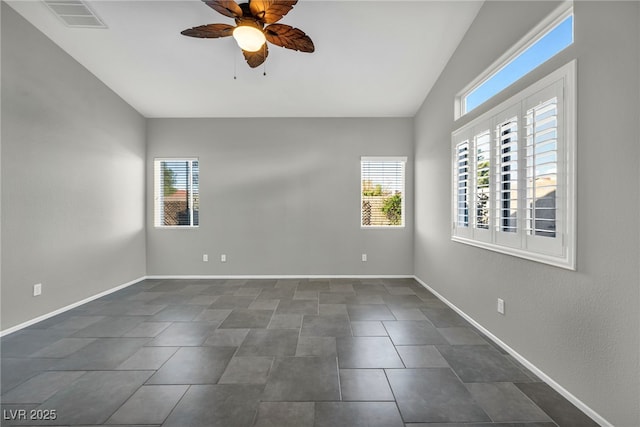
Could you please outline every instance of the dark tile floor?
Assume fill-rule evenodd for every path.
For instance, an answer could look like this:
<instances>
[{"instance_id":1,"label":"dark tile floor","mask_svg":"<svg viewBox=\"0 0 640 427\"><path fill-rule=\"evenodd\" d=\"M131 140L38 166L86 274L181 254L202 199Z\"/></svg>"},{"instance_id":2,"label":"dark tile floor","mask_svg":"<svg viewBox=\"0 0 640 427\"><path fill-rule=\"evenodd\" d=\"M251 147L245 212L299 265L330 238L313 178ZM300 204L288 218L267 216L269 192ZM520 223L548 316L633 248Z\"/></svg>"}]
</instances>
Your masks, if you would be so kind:
<instances>
[{"instance_id":1,"label":"dark tile floor","mask_svg":"<svg viewBox=\"0 0 640 427\"><path fill-rule=\"evenodd\" d=\"M478 333L469 324L412 279L297 280L148 280L2 338L2 425L92 426L99 425L188 427L192 426L321 427L426 427L491 426L514 427L592 426L597 425L545 384Z\"/></svg>"}]
</instances>

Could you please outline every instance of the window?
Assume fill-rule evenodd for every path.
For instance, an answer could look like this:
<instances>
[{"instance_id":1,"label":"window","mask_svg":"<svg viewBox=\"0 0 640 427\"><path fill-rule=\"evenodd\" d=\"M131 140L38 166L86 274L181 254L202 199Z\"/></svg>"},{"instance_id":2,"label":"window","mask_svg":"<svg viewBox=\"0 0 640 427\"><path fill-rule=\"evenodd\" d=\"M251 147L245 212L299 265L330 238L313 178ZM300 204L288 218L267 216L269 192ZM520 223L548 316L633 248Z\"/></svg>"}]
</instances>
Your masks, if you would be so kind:
<instances>
[{"instance_id":1,"label":"window","mask_svg":"<svg viewBox=\"0 0 640 427\"><path fill-rule=\"evenodd\" d=\"M452 135L453 190L452 195L453 240L570 269L575 269L575 62L571 62L456 131Z\"/></svg>"},{"instance_id":2,"label":"window","mask_svg":"<svg viewBox=\"0 0 640 427\"><path fill-rule=\"evenodd\" d=\"M573 43L573 13L570 2L562 6L546 20L515 46L459 94L457 105L456 119L457 118L473 110L486 101Z\"/></svg>"},{"instance_id":3,"label":"window","mask_svg":"<svg viewBox=\"0 0 640 427\"><path fill-rule=\"evenodd\" d=\"M155 159L154 164L154 223L156 227L195 227L199 225L199 164L197 159Z\"/></svg>"},{"instance_id":4,"label":"window","mask_svg":"<svg viewBox=\"0 0 640 427\"><path fill-rule=\"evenodd\" d=\"M404 227L404 211L405 171L406 157L361 157L361 227Z\"/></svg>"}]
</instances>

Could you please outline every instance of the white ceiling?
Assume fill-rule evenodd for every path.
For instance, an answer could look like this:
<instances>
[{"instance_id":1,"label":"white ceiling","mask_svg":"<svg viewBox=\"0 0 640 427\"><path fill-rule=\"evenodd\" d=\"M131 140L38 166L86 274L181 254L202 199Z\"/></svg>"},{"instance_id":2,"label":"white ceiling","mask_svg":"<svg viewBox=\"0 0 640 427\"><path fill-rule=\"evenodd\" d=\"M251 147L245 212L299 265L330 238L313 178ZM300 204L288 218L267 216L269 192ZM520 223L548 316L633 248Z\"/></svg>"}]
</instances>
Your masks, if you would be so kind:
<instances>
[{"instance_id":1,"label":"white ceiling","mask_svg":"<svg viewBox=\"0 0 640 427\"><path fill-rule=\"evenodd\" d=\"M180 35L180 31L194 26L218 22L233 24L231 19L221 15L198 0L161 1L151 0L111 0L86 2L109 27L105 29L68 28L39 0L15 0L8 2L12 7L101 80L145 117L398 117L414 115L478 12L483 1L432 1L302 0L279 22L303 29L313 40L317 51L311 54L296 52L271 45L264 77L262 68L250 69L233 39L196 39Z\"/></svg>"}]
</instances>

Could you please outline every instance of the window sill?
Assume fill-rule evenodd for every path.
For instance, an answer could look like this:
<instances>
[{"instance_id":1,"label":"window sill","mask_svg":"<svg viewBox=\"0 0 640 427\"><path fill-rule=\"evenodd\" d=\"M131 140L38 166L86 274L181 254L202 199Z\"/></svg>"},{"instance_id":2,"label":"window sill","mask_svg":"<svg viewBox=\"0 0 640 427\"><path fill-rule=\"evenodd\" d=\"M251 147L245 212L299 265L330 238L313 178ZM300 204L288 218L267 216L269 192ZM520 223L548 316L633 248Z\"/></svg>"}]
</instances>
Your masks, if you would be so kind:
<instances>
[{"instance_id":1,"label":"window sill","mask_svg":"<svg viewBox=\"0 0 640 427\"><path fill-rule=\"evenodd\" d=\"M568 257L569 256L559 257L505 246L497 245L492 243L484 242L457 236L451 236L452 241L508 255L557 267L573 271L576 271L575 260Z\"/></svg>"}]
</instances>

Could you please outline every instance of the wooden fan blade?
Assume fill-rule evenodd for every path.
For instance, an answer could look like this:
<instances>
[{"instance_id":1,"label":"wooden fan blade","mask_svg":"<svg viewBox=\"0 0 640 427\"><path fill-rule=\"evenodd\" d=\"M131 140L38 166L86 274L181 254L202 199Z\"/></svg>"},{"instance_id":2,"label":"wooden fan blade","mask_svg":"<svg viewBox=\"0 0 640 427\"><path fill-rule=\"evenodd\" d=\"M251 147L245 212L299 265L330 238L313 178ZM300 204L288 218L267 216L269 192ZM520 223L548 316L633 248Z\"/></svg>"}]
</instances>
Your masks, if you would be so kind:
<instances>
[{"instance_id":1,"label":"wooden fan blade","mask_svg":"<svg viewBox=\"0 0 640 427\"><path fill-rule=\"evenodd\" d=\"M257 19L266 24L274 23L278 21L292 9L297 2L297 0L251 0L249 4L250 10L253 16Z\"/></svg>"},{"instance_id":2,"label":"wooden fan blade","mask_svg":"<svg viewBox=\"0 0 640 427\"><path fill-rule=\"evenodd\" d=\"M243 54L248 64L251 68L255 68L264 63L268 56L268 48L266 44L258 51L254 52L250 52L243 50Z\"/></svg>"},{"instance_id":3,"label":"wooden fan blade","mask_svg":"<svg viewBox=\"0 0 640 427\"><path fill-rule=\"evenodd\" d=\"M302 30L287 25L279 24L271 24L264 29L265 36L268 41L276 45L290 49L305 52L314 52L315 48L311 39Z\"/></svg>"},{"instance_id":4,"label":"wooden fan blade","mask_svg":"<svg viewBox=\"0 0 640 427\"><path fill-rule=\"evenodd\" d=\"M218 38L231 36L235 27L227 24L209 24L196 27L182 31L181 34L187 36L201 38Z\"/></svg>"},{"instance_id":5,"label":"wooden fan blade","mask_svg":"<svg viewBox=\"0 0 640 427\"><path fill-rule=\"evenodd\" d=\"M235 18L239 18L243 16L242 10L236 2L232 0L203 0L205 4L212 8L221 14L228 17Z\"/></svg>"}]
</instances>

